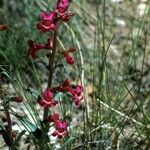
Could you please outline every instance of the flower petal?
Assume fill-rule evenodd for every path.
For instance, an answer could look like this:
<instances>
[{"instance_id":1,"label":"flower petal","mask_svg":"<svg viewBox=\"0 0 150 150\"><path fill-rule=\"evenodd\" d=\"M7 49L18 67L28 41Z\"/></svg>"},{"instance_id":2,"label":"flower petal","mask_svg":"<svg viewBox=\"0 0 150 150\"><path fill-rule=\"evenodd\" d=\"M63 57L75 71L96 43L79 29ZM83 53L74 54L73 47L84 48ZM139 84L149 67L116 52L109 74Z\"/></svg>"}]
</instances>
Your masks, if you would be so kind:
<instances>
[{"instance_id":1,"label":"flower petal","mask_svg":"<svg viewBox=\"0 0 150 150\"><path fill-rule=\"evenodd\" d=\"M56 8L57 9L59 13L64 13L66 10L67 12L67 10L69 6L69 1L67 0L58 0Z\"/></svg>"},{"instance_id":2,"label":"flower petal","mask_svg":"<svg viewBox=\"0 0 150 150\"><path fill-rule=\"evenodd\" d=\"M38 30L43 31L41 32L55 31L57 28L57 24L50 21L44 20L46 21L42 21L36 24Z\"/></svg>"}]
</instances>

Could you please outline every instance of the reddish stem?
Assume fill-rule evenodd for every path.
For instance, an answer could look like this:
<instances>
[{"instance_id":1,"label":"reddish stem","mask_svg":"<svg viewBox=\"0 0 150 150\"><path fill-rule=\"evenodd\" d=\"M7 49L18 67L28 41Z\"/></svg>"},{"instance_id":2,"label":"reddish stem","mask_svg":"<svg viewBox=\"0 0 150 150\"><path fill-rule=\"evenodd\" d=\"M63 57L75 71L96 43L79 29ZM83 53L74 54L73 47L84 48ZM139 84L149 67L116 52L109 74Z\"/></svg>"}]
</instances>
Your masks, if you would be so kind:
<instances>
[{"instance_id":1,"label":"reddish stem","mask_svg":"<svg viewBox=\"0 0 150 150\"><path fill-rule=\"evenodd\" d=\"M57 36L57 31L55 31L53 35L53 47L52 52L49 59L49 72L48 81L47 88L51 88L52 81L53 75L53 69L55 56L56 50ZM47 107L45 108L44 109L44 114L43 118L44 120L47 119L48 115L48 112L49 108Z\"/></svg>"},{"instance_id":2,"label":"reddish stem","mask_svg":"<svg viewBox=\"0 0 150 150\"><path fill-rule=\"evenodd\" d=\"M12 124L10 115L7 104L5 103L4 98L3 90L2 79L0 75L0 97L2 101L3 99L4 103L4 109L7 120L8 124L8 129L7 130L8 134L10 137L11 139L12 128ZM8 148L11 149L11 147Z\"/></svg>"}]
</instances>

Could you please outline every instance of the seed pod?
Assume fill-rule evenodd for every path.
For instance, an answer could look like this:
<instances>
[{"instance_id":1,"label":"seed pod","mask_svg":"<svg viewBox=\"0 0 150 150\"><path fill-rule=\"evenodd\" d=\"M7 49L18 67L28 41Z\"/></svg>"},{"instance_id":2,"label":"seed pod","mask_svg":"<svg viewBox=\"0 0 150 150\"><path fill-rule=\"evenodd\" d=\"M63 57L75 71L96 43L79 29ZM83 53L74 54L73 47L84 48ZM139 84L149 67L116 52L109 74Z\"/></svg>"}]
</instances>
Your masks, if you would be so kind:
<instances>
[{"instance_id":1,"label":"seed pod","mask_svg":"<svg viewBox=\"0 0 150 150\"><path fill-rule=\"evenodd\" d=\"M7 30L8 28L9 27L5 24L0 24L0 31Z\"/></svg>"},{"instance_id":2,"label":"seed pod","mask_svg":"<svg viewBox=\"0 0 150 150\"><path fill-rule=\"evenodd\" d=\"M12 100L13 101L19 103L21 103L23 101L23 97L19 96L15 96L11 98Z\"/></svg>"}]
</instances>

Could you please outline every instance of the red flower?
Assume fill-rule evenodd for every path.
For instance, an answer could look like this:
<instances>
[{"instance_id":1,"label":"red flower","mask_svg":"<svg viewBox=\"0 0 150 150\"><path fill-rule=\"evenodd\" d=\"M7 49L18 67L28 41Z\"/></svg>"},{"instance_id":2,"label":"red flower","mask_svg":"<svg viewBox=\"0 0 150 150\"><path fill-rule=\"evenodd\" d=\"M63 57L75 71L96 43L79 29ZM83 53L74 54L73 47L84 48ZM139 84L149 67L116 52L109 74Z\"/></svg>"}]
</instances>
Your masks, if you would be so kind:
<instances>
[{"instance_id":1,"label":"red flower","mask_svg":"<svg viewBox=\"0 0 150 150\"><path fill-rule=\"evenodd\" d=\"M19 96L15 96L11 98L14 102L21 103L23 101L23 97Z\"/></svg>"},{"instance_id":2,"label":"red flower","mask_svg":"<svg viewBox=\"0 0 150 150\"><path fill-rule=\"evenodd\" d=\"M70 52L75 52L77 50L73 47L72 47L67 51Z\"/></svg>"},{"instance_id":3,"label":"red flower","mask_svg":"<svg viewBox=\"0 0 150 150\"><path fill-rule=\"evenodd\" d=\"M5 24L0 24L0 31L7 30L8 28L9 27Z\"/></svg>"},{"instance_id":4,"label":"red flower","mask_svg":"<svg viewBox=\"0 0 150 150\"><path fill-rule=\"evenodd\" d=\"M83 92L83 87L80 85L74 86L76 87L71 86L70 81L67 79L66 79L63 84L56 87L52 89L52 90L56 92L57 91L64 92L68 92L72 95L72 99L76 106L80 106L81 102L83 98L82 94Z\"/></svg>"},{"instance_id":5,"label":"red flower","mask_svg":"<svg viewBox=\"0 0 150 150\"><path fill-rule=\"evenodd\" d=\"M69 92L72 96L72 99L75 104L75 105L80 106L81 102L83 98L82 94L83 92L83 87L80 85L78 85L75 87L74 88L69 85L67 86L65 86L63 87L65 91Z\"/></svg>"},{"instance_id":6,"label":"red flower","mask_svg":"<svg viewBox=\"0 0 150 150\"><path fill-rule=\"evenodd\" d=\"M81 96L74 95L73 97L73 101L76 106L80 106L81 104L81 102L83 98L83 96L79 95Z\"/></svg>"},{"instance_id":7,"label":"red flower","mask_svg":"<svg viewBox=\"0 0 150 150\"><path fill-rule=\"evenodd\" d=\"M47 43L45 45L45 49L47 49L51 50L53 47L53 39L52 38L48 38L47 41Z\"/></svg>"},{"instance_id":8,"label":"red flower","mask_svg":"<svg viewBox=\"0 0 150 150\"><path fill-rule=\"evenodd\" d=\"M12 131L11 134L12 137L15 138L17 137L17 132L16 131Z\"/></svg>"},{"instance_id":9,"label":"red flower","mask_svg":"<svg viewBox=\"0 0 150 150\"><path fill-rule=\"evenodd\" d=\"M43 31L41 32L55 31L57 28L57 23L59 19L58 17L58 13L55 11L51 12L42 12L40 15L41 21L40 22L36 24L38 30Z\"/></svg>"},{"instance_id":10,"label":"red flower","mask_svg":"<svg viewBox=\"0 0 150 150\"><path fill-rule=\"evenodd\" d=\"M60 117L58 113L54 113L54 114L49 116L47 120L50 122L53 122L54 124L55 129L56 129L52 135L55 136L59 137L57 138L62 138L64 136L68 134L67 128L68 126L68 122L66 121L62 121L59 119Z\"/></svg>"},{"instance_id":11,"label":"red flower","mask_svg":"<svg viewBox=\"0 0 150 150\"><path fill-rule=\"evenodd\" d=\"M60 116L58 113L54 113L54 114L49 116L47 120L47 121L52 122L56 122L54 121L59 120Z\"/></svg>"},{"instance_id":12,"label":"red flower","mask_svg":"<svg viewBox=\"0 0 150 150\"><path fill-rule=\"evenodd\" d=\"M57 22L58 17L58 13L55 11L51 12L44 12L40 13L40 19L43 21L48 20L46 21Z\"/></svg>"},{"instance_id":13,"label":"red flower","mask_svg":"<svg viewBox=\"0 0 150 150\"><path fill-rule=\"evenodd\" d=\"M68 51L63 51L62 53L66 60L68 64L73 65L74 63L74 58L70 56Z\"/></svg>"},{"instance_id":14,"label":"red flower","mask_svg":"<svg viewBox=\"0 0 150 150\"><path fill-rule=\"evenodd\" d=\"M59 85L53 88L52 89L53 92L59 92L57 91L61 92L65 92L66 90L65 91L64 87L69 86L70 86L70 82L67 78L62 85Z\"/></svg>"},{"instance_id":15,"label":"red flower","mask_svg":"<svg viewBox=\"0 0 150 150\"><path fill-rule=\"evenodd\" d=\"M74 49L73 47L65 51L62 51L62 53L66 60L68 64L73 65L74 63L74 58L68 54L75 51L75 47Z\"/></svg>"},{"instance_id":16,"label":"red flower","mask_svg":"<svg viewBox=\"0 0 150 150\"><path fill-rule=\"evenodd\" d=\"M45 48L45 45L41 44L37 44L33 42L35 41L29 40L28 43L29 48L28 51L28 55L27 53L28 57L30 54L32 58L35 59L36 57L36 52L40 50Z\"/></svg>"},{"instance_id":17,"label":"red flower","mask_svg":"<svg viewBox=\"0 0 150 150\"><path fill-rule=\"evenodd\" d=\"M66 121L55 120L54 123L54 125L57 131L58 130L60 132L62 132L66 130L67 130L68 124L68 122Z\"/></svg>"},{"instance_id":18,"label":"red flower","mask_svg":"<svg viewBox=\"0 0 150 150\"><path fill-rule=\"evenodd\" d=\"M66 12L64 14L60 15L60 17L61 21L66 22L67 22L71 19L70 18L75 14Z\"/></svg>"},{"instance_id":19,"label":"red flower","mask_svg":"<svg viewBox=\"0 0 150 150\"><path fill-rule=\"evenodd\" d=\"M47 49L48 50L52 49L53 45L53 40L50 38L48 39L46 44L37 44L33 42L35 41L29 40L28 43L29 48L28 51L28 55L27 53L28 57L30 54L33 59L37 58L36 57L36 52L42 49Z\"/></svg>"},{"instance_id":20,"label":"red flower","mask_svg":"<svg viewBox=\"0 0 150 150\"><path fill-rule=\"evenodd\" d=\"M56 130L52 133L53 136L57 136L57 138L61 139L59 138L63 138L62 137L67 135L68 133L68 131L64 130L66 131L60 132L57 130Z\"/></svg>"},{"instance_id":21,"label":"red flower","mask_svg":"<svg viewBox=\"0 0 150 150\"><path fill-rule=\"evenodd\" d=\"M70 86L72 85L67 85L69 86L64 86L63 89L68 92L72 95L74 95L74 89Z\"/></svg>"},{"instance_id":22,"label":"red flower","mask_svg":"<svg viewBox=\"0 0 150 150\"><path fill-rule=\"evenodd\" d=\"M68 6L69 8L69 4L68 0L59 0L57 3L56 10L55 10L51 12L43 12L40 14L40 18L42 20L36 24L38 30L39 30L43 32L53 31L57 30L58 26L57 24L59 20L62 20L63 22L67 22L71 19L69 18L75 14L69 13L67 12Z\"/></svg>"},{"instance_id":23,"label":"red flower","mask_svg":"<svg viewBox=\"0 0 150 150\"><path fill-rule=\"evenodd\" d=\"M57 106L55 105L59 103L52 98L54 98L54 94L53 93L50 89L47 89L42 93L43 99L39 100L38 102L41 106L48 107L52 107Z\"/></svg>"},{"instance_id":24,"label":"red flower","mask_svg":"<svg viewBox=\"0 0 150 150\"><path fill-rule=\"evenodd\" d=\"M81 85L77 85L74 89L74 91L77 95L81 95L83 91L83 87Z\"/></svg>"},{"instance_id":25,"label":"red flower","mask_svg":"<svg viewBox=\"0 0 150 150\"><path fill-rule=\"evenodd\" d=\"M69 5L69 1L67 0L58 0L56 8L57 9L59 13L63 13L68 10Z\"/></svg>"},{"instance_id":26,"label":"red flower","mask_svg":"<svg viewBox=\"0 0 150 150\"><path fill-rule=\"evenodd\" d=\"M42 21L36 24L38 30L43 31L41 32L55 31L57 28L57 24L50 21L45 20L43 21Z\"/></svg>"},{"instance_id":27,"label":"red flower","mask_svg":"<svg viewBox=\"0 0 150 150\"><path fill-rule=\"evenodd\" d=\"M76 106L80 106L81 102L81 101L83 98L82 94L83 92L83 87L81 85L77 85L74 89L73 87L73 100Z\"/></svg>"}]
</instances>

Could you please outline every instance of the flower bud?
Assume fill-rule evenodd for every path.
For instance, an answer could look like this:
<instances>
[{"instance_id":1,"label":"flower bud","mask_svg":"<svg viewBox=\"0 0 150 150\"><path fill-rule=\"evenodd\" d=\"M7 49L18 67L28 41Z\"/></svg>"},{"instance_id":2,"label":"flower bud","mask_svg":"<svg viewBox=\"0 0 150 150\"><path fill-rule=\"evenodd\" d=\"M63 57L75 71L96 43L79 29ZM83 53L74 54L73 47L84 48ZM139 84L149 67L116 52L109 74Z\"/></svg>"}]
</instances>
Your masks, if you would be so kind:
<instances>
[{"instance_id":1,"label":"flower bud","mask_svg":"<svg viewBox=\"0 0 150 150\"><path fill-rule=\"evenodd\" d=\"M11 98L12 100L13 101L19 103L23 102L23 97L19 96L15 96Z\"/></svg>"},{"instance_id":2,"label":"flower bud","mask_svg":"<svg viewBox=\"0 0 150 150\"><path fill-rule=\"evenodd\" d=\"M0 31L7 30L8 28L9 27L5 24L0 24Z\"/></svg>"}]
</instances>

